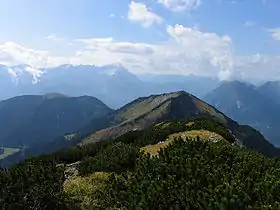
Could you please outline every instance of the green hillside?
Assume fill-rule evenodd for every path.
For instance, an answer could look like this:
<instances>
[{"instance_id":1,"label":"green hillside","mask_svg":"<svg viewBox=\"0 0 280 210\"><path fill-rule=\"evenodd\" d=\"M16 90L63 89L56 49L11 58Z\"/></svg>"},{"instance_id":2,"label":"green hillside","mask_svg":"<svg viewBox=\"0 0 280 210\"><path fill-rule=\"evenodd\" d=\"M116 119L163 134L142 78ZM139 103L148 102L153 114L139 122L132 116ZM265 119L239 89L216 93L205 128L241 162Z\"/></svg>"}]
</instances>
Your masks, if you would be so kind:
<instances>
[{"instance_id":1,"label":"green hillside","mask_svg":"<svg viewBox=\"0 0 280 210\"><path fill-rule=\"evenodd\" d=\"M88 144L55 153L55 154L30 159L7 170L0 171L0 205L5 209L133 209L276 209L280 207L279 198L280 177L279 172L280 163L279 159L265 157L255 151L251 151L239 146L237 140L226 126L210 118L199 118L189 121L168 121L155 124L143 130L129 132L117 138L92 144ZM171 141L159 150L157 155L151 155L145 151L141 151L146 147L161 144L167 141ZM215 134L214 141L208 138ZM65 164L77 162L74 164Z\"/></svg>"},{"instance_id":2,"label":"green hillside","mask_svg":"<svg viewBox=\"0 0 280 210\"><path fill-rule=\"evenodd\" d=\"M261 154L268 156L279 156L279 150L267 142L259 132L249 126L240 125L209 105L184 91L170 94L158 95L138 99L118 110L95 120L79 132L66 134L60 139L48 144L50 151L62 145L76 145L53 153L29 159L8 169L3 169L0 174L0 205L7 209L137 209L269 209L279 209L279 159L266 157ZM32 149L35 151L48 151L48 146Z\"/></svg>"}]
</instances>

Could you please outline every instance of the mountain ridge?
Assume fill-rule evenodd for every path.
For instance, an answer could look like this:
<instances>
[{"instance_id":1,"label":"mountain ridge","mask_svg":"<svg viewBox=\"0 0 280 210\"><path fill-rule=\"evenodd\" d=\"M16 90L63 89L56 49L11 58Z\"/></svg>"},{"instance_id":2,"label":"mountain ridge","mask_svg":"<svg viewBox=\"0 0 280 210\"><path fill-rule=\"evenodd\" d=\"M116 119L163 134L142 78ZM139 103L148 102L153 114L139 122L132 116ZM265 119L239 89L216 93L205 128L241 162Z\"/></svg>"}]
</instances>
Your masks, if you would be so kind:
<instances>
[{"instance_id":1,"label":"mountain ridge","mask_svg":"<svg viewBox=\"0 0 280 210\"><path fill-rule=\"evenodd\" d=\"M0 144L6 146L19 146L26 145L31 146L35 144L40 144L46 141L50 141L54 138L82 127L86 125L90 120L112 111L102 102L96 98L87 96L75 97L66 97L65 95L54 93L47 95L28 95L20 96L5 100L0 101Z\"/></svg>"},{"instance_id":2,"label":"mountain ridge","mask_svg":"<svg viewBox=\"0 0 280 210\"><path fill-rule=\"evenodd\" d=\"M82 141L81 145L100 141L106 139L110 139L115 138L130 131L136 130L140 130L155 123L168 120L189 120L196 117L209 117L227 126L246 147L259 151L271 156L280 155L279 150L263 138L263 136L256 130L249 126L239 124L231 119L215 108L196 97L184 91L180 91L178 92L160 95L153 95L148 97L135 100L117 111L109 117L108 122L112 122L111 119L122 119L119 121L115 121L110 127L102 129L91 134ZM142 112L138 109L138 105L145 102L151 105L149 109ZM127 110L128 107L132 107L142 113L136 116L131 116ZM157 105L148 103L159 98ZM160 97L166 97L161 102ZM255 140L256 146L254 143Z\"/></svg>"}]
</instances>

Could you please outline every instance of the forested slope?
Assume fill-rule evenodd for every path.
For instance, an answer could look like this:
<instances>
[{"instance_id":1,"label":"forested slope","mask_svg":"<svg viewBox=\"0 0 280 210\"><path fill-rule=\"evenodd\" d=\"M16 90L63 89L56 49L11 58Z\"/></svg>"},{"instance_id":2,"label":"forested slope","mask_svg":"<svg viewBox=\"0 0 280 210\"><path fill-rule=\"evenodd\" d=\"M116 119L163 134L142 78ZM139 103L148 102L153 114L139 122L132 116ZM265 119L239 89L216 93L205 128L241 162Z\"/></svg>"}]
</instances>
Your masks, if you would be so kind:
<instances>
[{"instance_id":1,"label":"forested slope","mask_svg":"<svg viewBox=\"0 0 280 210\"><path fill-rule=\"evenodd\" d=\"M169 121L160 123L141 131L133 131L115 139L103 141L95 144L79 146L50 155L30 159L7 170L2 170L0 174L1 189L0 194L0 205L7 209L158 209L276 209L280 207L279 201L280 177L279 173L280 163L279 158L268 158L256 152L238 146L235 138L227 127L220 123L208 118L200 118L189 121ZM218 141L207 140L202 135L195 138L190 137L174 139L165 147L160 149L158 154L153 156L141 149L148 145L156 145L167 140L173 133L203 130L215 133L221 137ZM79 161L77 165L77 172L70 173L71 165L64 164ZM67 170L68 176L64 177Z\"/></svg>"}]
</instances>

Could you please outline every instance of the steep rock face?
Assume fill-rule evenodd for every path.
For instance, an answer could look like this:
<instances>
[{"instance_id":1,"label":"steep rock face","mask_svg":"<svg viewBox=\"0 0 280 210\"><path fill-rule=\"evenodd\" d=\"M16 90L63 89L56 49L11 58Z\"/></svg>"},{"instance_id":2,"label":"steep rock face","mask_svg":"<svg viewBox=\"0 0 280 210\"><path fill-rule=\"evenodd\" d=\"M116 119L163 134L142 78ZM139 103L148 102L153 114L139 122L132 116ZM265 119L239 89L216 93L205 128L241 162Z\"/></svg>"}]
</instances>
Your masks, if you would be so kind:
<instances>
[{"instance_id":1,"label":"steep rock face","mask_svg":"<svg viewBox=\"0 0 280 210\"><path fill-rule=\"evenodd\" d=\"M113 111L96 98L86 96L78 97L69 97L59 94L48 94L46 95L37 95L21 96L2 101L0 103L0 144L6 146L13 146L20 147L24 145L30 147L36 145L40 145L49 142L62 135L82 128L92 120L103 116Z\"/></svg>"},{"instance_id":2,"label":"steep rock face","mask_svg":"<svg viewBox=\"0 0 280 210\"><path fill-rule=\"evenodd\" d=\"M264 134L265 137L271 142L277 146L280 146L280 134L279 130L280 122L280 105L277 101L279 100L275 91L277 92L277 88L272 87L275 89L274 94L271 89L272 84L267 84L261 87L257 88L257 87L239 82L225 82L216 89L204 97L204 100L210 104L211 104L231 118L243 124L247 124L252 126Z\"/></svg>"}]
</instances>

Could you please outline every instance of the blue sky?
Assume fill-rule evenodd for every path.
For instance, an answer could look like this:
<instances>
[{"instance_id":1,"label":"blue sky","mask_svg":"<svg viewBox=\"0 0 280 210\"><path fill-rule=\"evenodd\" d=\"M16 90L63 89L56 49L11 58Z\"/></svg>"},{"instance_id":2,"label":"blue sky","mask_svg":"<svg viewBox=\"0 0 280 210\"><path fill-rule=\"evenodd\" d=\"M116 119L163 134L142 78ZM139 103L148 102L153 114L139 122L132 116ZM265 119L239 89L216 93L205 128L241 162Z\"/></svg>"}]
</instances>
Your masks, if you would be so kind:
<instances>
[{"instance_id":1,"label":"blue sky","mask_svg":"<svg viewBox=\"0 0 280 210\"><path fill-rule=\"evenodd\" d=\"M280 65L279 57L280 53L280 19L279 12L280 0L143 0L139 1L119 0L47 0L43 1L31 0L2 0L0 4L0 62L5 64L24 63L38 67L57 65L65 62L102 65L109 63L120 62L134 73L164 73L185 74L194 73L207 75L212 74L220 74L227 77L234 75L239 78L244 74L245 68L252 68L245 75L252 75L253 64L257 62L258 69L257 76L261 77L264 70L258 68L273 68L272 70L268 70L272 77L278 76L277 69ZM153 49L153 57L149 56L149 61L140 62L150 54L143 54L143 48ZM134 48L134 53L124 53L118 47ZM160 63L167 60L173 60L167 64L164 71ZM99 39L113 38L105 43ZM166 50L165 54L156 50ZM176 58L181 63L175 65ZM184 29L184 32L180 31L177 29Z\"/></svg>"}]
</instances>

